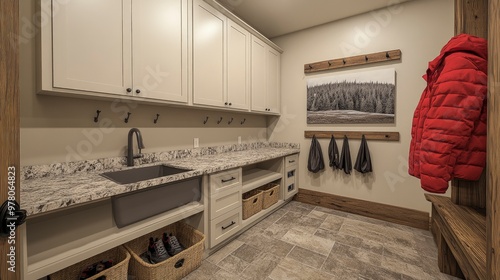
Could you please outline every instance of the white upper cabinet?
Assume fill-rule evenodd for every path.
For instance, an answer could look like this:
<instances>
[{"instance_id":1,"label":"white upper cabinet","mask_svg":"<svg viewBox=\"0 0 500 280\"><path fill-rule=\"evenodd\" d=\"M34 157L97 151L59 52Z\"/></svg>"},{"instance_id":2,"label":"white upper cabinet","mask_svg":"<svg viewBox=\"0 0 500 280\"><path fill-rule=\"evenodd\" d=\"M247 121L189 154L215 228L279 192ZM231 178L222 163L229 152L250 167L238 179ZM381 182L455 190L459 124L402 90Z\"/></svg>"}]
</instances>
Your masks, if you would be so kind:
<instances>
[{"instance_id":1,"label":"white upper cabinet","mask_svg":"<svg viewBox=\"0 0 500 280\"><path fill-rule=\"evenodd\" d=\"M280 114L280 53L275 50L258 38L254 36L252 36L251 77L252 80L251 85L252 106L251 107L252 111Z\"/></svg>"},{"instance_id":2,"label":"white upper cabinet","mask_svg":"<svg viewBox=\"0 0 500 280\"><path fill-rule=\"evenodd\" d=\"M105 96L109 94L118 94L165 101L188 102L187 85L187 33L188 15L187 0L73 0L61 5L51 6L51 0L42 0L41 7L51 7L53 16L51 24L42 25L41 36L41 91L72 93L93 96Z\"/></svg>"},{"instance_id":3,"label":"white upper cabinet","mask_svg":"<svg viewBox=\"0 0 500 280\"><path fill-rule=\"evenodd\" d=\"M250 35L246 30L232 21L202 0L195 0L193 11L193 104L249 110L249 85L250 77L249 73Z\"/></svg>"},{"instance_id":4,"label":"white upper cabinet","mask_svg":"<svg viewBox=\"0 0 500 280\"><path fill-rule=\"evenodd\" d=\"M193 8L193 104L216 106L224 106L225 100L225 79L224 75L225 67L225 35L226 17L202 0L195 0Z\"/></svg>"},{"instance_id":5,"label":"white upper cabinet","mask_svg":"<svg viewBox=\"0 0 500 280\"><path fill-rule=\"evenodd\" d=\"M132 5L132 31L133 85L136 94L146 98L163 99L182 102L187 102L187 4L186 0L133 0Z\"/></svg>"},{"instance_id":6,"label":"white upper cabinet","mask_svg":"<svg viewBox=\"0 0 500 280\"><path fill-rule=\"evenodd\" d=\"M227 19L227 99L227 104L230 108L243 109L249 110L250 84L250 41L251 37L248 31L247 31L229 19Z\"/></svg>"},{"instance_id":7,"label":"white upper cabinet","mask_svg":"<svg viewBox=\"0 0 500 280\"><path fill-rule=\"evenodd\" d=\"M131 87L131 32L124 27L131 25L130 10L130 1L114 0L105 1L95 0L74 0L57 6L58 10L52 10L52 37L49 33L44 39L53 40L42 43L49 55L53 55L53 59L47 58L43 65L50 67L42 74L47 74L48 82L45 86L57 88L116 94L124 94L127 87ZM48 75L52 74L51 67L53 67L53 81ZM50 7L50 1L44 1Z\"/></svg>"}]
</instances>

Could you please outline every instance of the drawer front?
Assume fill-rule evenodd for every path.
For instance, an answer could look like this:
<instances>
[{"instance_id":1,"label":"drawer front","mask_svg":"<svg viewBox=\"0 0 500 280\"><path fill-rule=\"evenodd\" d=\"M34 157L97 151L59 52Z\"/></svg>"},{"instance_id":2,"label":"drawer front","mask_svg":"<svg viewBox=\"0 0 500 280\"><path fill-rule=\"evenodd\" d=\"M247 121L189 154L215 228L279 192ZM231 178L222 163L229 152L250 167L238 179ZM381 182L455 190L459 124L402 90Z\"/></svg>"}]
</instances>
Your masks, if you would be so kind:
<instances>
[{"instance_id":1,"label":"drawer front","mask_svg":"<svg viewBox=\"0 0 500 280\"><path fill-rule=\"evenodd\" d=\"M239 169L234 169L217 173L210 175L210 190L211 194L215 194L229 189L241 187L242 183L242 173L241 168L237 168Z\"/></svg>"},{"instance_id":2,"label":"drawer front","mask_svg":"<svg viewBox=\"0 0 500 280\"><path fill-rule=\"evenodd\" d=\"M210 222L210 246L211 248L237 233L241 227L241 222L242 218L241 207L229 212L215 219Z\"/></svg>"},{"instance_id":3,"label":"drawer front","mask_svg":"<svg viewBox=\"0 0 500 280\"><path fill-rule=\"evenodd\" d=\"M228 189L228 190L221 192L211 196L210 201L210 219L212 220L228 212L233 209L237 208L241 208L242 203L241 196L242 198L242 193L241 189L235 191L234 189Z\"/></svg>"},{"instance_id":4,"label":"drawer front","mask_svg":"<svg viewBox=\"0 0 500 280\"><path fill-rule=\"evenodd\" d=\"M285 157L285 168L287 169L289 167L293 166L297 166L298 164L298 154L293 154L295 155L292 155Z\"/></svg>"}]
</instances>

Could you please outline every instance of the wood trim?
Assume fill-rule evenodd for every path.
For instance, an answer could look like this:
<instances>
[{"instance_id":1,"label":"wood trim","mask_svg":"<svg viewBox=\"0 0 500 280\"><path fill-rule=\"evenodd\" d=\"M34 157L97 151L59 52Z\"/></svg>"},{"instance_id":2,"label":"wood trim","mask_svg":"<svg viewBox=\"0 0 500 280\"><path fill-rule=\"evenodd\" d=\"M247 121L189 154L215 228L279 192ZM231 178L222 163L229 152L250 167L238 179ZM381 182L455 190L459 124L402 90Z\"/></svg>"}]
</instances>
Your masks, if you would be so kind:
<instances>
[{"instance_id":1,"label":"wood trim","mask_svg":"<svg viewBox=\"0 0 500 280\"><path fill-rule=\"evenodd\" d=\"M472 207L477 209L479 212L484 213L486 208L486 168L478 181L472 181L457 179L453 179L451 182L452 191L451 194L451 198L452 202L459 205Z\"/></svg>"},{"instance_id":2,"label":"wood trim","mask_svg":"<svg viewBox=\"0 0 500 280\"><path fill-rule=\"evenodd\" d=\"M488 274L487 279L494 280L500 280L500 181L500 147L499 143L500 135L500 124L498 121L500 117L500 58L498 50L500 49L500 0L489 0L489 48L488 55L489 59L488 63L489 67L488 110L488 141L487 145L488 149L487 158L487 236L487 266Z\"/></svg>"},{"instance_id":3,"label":"wood trim","mask_svg":"<svg viewBox=\"0 0 500 280\"><path fill-rule=\"evenodd\" d=\"M455 35L465 33L477 36L483 38L487 38L488 32L488 0L455 0Z\"/></svg>"},{"instance_id":4,"label":"wood trim","mask_svg":"<svg viewBox=\"0 0 500 280\"><path fill-rule=\"evenodd\" d=\"M429 221L429 213L416 210L389 205L368 201L345 197L314 191L304 189L300 189L294 200L301 202L333 209L364 216L381 220L394 223L421 229L429 230L430 226Z\"/></svg>"},{"instance_id":5,"label":"wood trim","mask_svg":"<svg viewBox=\"0 0 500 280\"><path fill-rule=\"evenodd\" d=\"M9 167L14 167L16 172L15 181L16 193L15 198L19 202L20 163L19 140L20 134L19 123L19 49L17 36L19 28L19 4L18 0L4 0L0 2L0 128L1 132L0 143L0 182L0 204L7 200L8 194L8 183L7 176ZM7 238L0 238L0 279L20 279L20 272L22 269L20 243L20 230L16 230L16 235L15 244L9 244ZM10 253L10 247L15 245L15 272L9 271L9 267L7 254Z\"/></svg>"},{"instance_id":6,"label":"wood trim","mask_svg":"<svg viewBox=\"0 0 500 280\"><path fill-rule=\"evenodd\" d=\"M396 49L398 50L393 50L380 52L348 57L334 59L311 63L309 63L304 65L304 73L311 73L349 67L354 66L376 63L390 61L401 60L401 56L402 54L400 49Z\"/></svg>"},{"instance_id":7,"label":"wood trim","mask_svg":"<svg viewBox=\"0 0 500 280\"><path fill-rule=\"evenodd\" d=\"M332 135L337 139L340 139L346 136L350 139L361 139L363 134L367 140L376 140L395 141L399 141L400 137L399 132L382 132L360 131L304 131L304 138L312 138L314 134L317 138L330 139Z\"/></svg>"},{"instance_id":8,"label":"wood trim","mask_svg":"<svg viewBox=\"0 0 500 280\"><path fill-rule=\"evenodd\" d=\"M465 33L484 38L488 38L488 0L455 0L455 35ZM478 181L470 181L458 179L452 179L451 184L451 197L453 202L459 205L468 206L479 209L479 211L484 212L486 207L486 178L484 173Z\"/></svg>"}]
</instances>

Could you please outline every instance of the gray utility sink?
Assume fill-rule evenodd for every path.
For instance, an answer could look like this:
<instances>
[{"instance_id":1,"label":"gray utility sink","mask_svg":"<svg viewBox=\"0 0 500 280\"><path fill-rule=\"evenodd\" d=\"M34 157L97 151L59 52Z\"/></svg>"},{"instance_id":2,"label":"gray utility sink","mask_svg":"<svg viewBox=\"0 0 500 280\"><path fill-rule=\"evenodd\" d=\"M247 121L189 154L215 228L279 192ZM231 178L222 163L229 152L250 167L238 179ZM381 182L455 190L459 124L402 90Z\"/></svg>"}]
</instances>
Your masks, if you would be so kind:
<instances>
[{"instance_id":1,"label":"gray utility sink","mask_svg":"<svg viewBox=\"0 0 500 280\"><path fill-rule=\"evenodd\" d=\"M176 174L190 171L192 170L172 167L165 165L154 165L156 166L143 167L124 170L112 172L108 172L100 174L100 175L117 183L122 184L127 184L157 178Z\"/></svg>"}]
</instances>

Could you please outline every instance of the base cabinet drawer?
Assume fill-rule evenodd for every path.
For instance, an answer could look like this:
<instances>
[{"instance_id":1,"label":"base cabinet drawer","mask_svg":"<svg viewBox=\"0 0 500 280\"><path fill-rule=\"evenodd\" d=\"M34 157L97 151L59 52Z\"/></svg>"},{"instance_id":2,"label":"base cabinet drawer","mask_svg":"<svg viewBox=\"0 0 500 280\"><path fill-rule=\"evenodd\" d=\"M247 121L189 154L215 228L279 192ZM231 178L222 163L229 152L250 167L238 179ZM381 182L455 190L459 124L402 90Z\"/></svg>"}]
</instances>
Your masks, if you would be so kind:
<instances>
[{"instance_id":1,"label":"base cabinet drawer","mask_svg":"<svg viewBox=\"0 0 500 280\"><path fill-rule=\"evenodd\" d=\"M215 194L223 191L241 186L242 182L242 172L241 168L236 168L238 169L234 169L217 173L210 175L210 193Z\"/></svg>"},{"instance_id":2,"label":"base cabinet drawer","mask_svg":"<svg viewBox=\"0 0 500 280\"><path fill-rule=\"evenodd\" d=\"M235 190L231 189L227 190L211 196L210 201L210 221L233 209L237 208L241 208L242 203L241 199L242 195L241 189Z\"/></svg>"},{"instance_id":3,"label":"base cabinet drawer","mask_svg":"<svg viewBox=\"0 0 500 280\"><path fill-rule=\"evenodd\" d=\"M215 246L228 238L232 236L240 230L242 218L241 207L238 208L227 213L211 221L210 232L210 246L211 248Z\"/></svg>"},{"instance_id":4,"label":"base cabinet drawer","mask_svg":"<svg viewBox=\"0 0 500 280\"><path fill-rule=\"evenodd\" d=\"M285 168L289 169L288 168L293 166L297 166L298 162L298 154L293 154L295 155L292 155L285 157Z\"/></svg>"}]
</instances>

